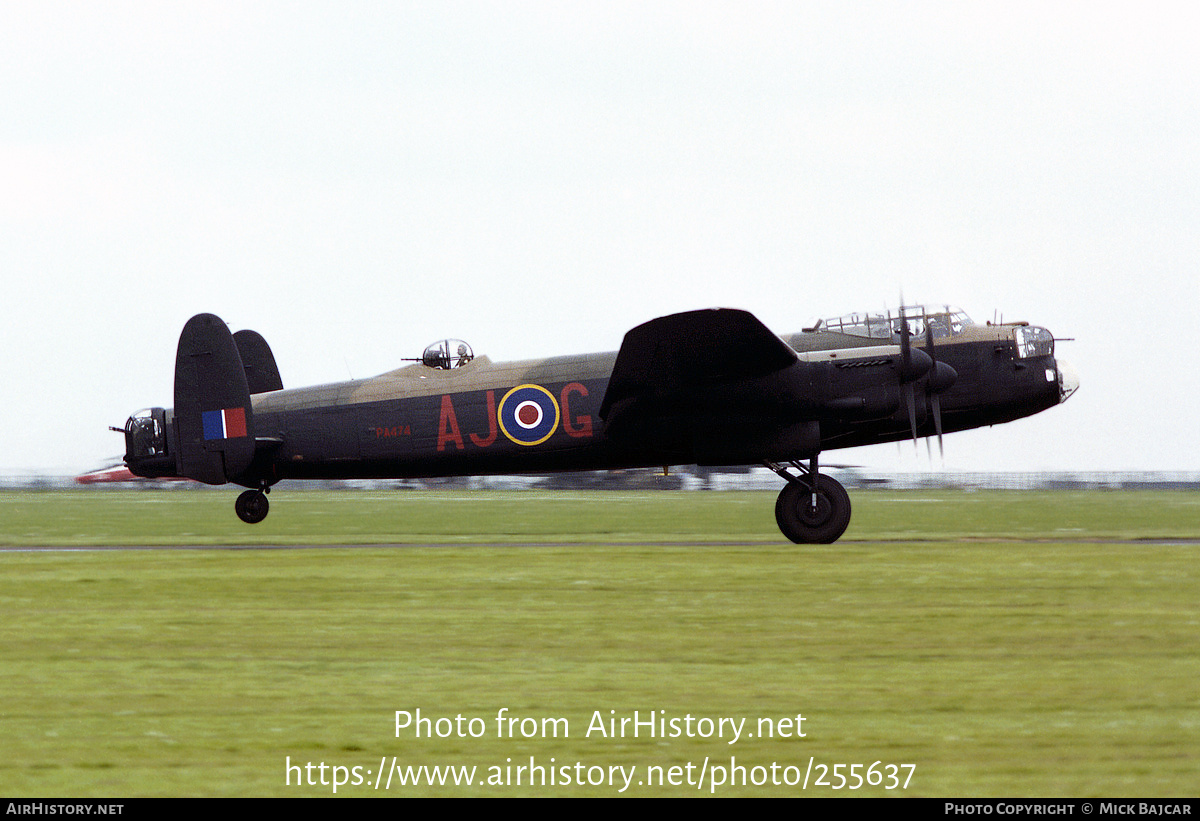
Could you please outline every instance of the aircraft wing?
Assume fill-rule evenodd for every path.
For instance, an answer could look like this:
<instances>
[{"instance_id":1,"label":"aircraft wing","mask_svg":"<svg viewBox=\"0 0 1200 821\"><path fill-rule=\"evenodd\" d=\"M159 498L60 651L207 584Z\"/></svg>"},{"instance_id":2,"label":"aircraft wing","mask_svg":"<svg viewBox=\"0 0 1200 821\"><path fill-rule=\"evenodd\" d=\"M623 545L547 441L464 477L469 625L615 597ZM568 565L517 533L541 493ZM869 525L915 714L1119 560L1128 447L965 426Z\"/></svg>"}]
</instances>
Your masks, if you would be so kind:
<instances>
[{"instance_id":1,"label":"aircraft wing","mask_svg":"<svg viewBox=\"0 0 1200 821\"><path fill-rule=\"evenodd\" d=\"M607 420L613 407L630 400L670 400L674 397L717 384L760 378L793 365L798 359L796 352L749 312L735 309L708 309L675 314L655 319L631 329L624 338L598 415Z\"/></svg>"}]
</instances>

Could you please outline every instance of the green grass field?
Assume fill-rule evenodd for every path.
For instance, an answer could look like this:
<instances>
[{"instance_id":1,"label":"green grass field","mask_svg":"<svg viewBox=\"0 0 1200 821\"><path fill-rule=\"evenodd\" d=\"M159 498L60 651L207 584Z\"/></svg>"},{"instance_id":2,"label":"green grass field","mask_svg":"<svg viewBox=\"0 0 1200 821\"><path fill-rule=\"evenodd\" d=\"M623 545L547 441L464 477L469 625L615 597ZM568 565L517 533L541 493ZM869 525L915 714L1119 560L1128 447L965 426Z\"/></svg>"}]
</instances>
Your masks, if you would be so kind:
<instances>
[{"instance_id":1,"label":"green grass field","mask_svg":"<svg viewBox=\"0 0 1200 821\"><path fill-rule=\"evenodd\" d=\"M1185 493L858 492L850 531L833 546L799 547L782 542L773 522L772 493L532 493L322 492L279 489L268 521L251 529L233 517L231 493L199 491L0 493L0 544L11 546L240 545L353 545L301 549L171 550L123 549L0 553L0 728L0 794L12 796L332 795L332 783L296 786L298 780L345 778L340 795L618 795L626 772L635 773L625 795L1194 796L1200 760L1200 545L1164 541L1200 539L1200 495ZM593 718L631 717L636 710L703 732L702 719L745 719L742 737L646 737L584 736ZM373 786L382 762L388 770L396 764L475 767L476 786ZM396 731L396 710L463 720L481 736L416 738L411 727ZM916 765L905 790L864 783L874 762ZM758 722L800 715L805 738L760 738ZM517 738L498 737L496 715L515 717ZM527 785L530 757L552 785ZM602 785L564 786L561 780L599 776ZM809 786L773 784L809 775Z\"/></svg>"}]
</instances>

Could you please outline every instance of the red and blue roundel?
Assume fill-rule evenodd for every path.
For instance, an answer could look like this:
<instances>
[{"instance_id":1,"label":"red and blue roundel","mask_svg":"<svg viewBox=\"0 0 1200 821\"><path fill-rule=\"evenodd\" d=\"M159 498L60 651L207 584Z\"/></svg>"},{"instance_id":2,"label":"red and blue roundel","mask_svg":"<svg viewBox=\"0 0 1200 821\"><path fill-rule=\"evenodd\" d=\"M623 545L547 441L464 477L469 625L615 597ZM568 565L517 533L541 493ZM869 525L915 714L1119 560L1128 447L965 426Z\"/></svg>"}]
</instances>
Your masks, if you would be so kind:
<instances>
[{"instance_id":1,"label":"red and blue roundel","mask_svg":"<svg viewBox=\"0 0 1200 821\"><path fill-rule=\"evenodd\" d=\"M497 414L500 428L511 441L521 445L530 446L539 444L550 438L557 428L560 420L559 406L553 395L546 389L537 385L528 384L518 386L506 393L500 402Z\"/></svg>"}]
</instances>

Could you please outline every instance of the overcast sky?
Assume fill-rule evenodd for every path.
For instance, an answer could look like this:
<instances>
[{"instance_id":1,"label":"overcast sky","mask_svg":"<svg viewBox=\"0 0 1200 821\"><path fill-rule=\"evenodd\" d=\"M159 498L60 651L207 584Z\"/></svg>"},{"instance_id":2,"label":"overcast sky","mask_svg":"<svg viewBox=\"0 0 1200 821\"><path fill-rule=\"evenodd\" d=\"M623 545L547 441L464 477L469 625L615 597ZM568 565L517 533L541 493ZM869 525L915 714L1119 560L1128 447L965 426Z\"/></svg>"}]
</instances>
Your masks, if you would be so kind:
<instances>
[{"instance_id":1,"label":"overcast sky","mask_svg":"<svg viewBox=\"0 0 1200 821\"><path fill-rule=\"evenodd\" d=\"M459 336L496 360L616 349L628 328L661 314L715 305L749 309L780 334L794 332L823 316L896 307L897 300L955 303L981 322L999 315L1050 327L1083 383L1073 400L1027 421L946 437L948 470L1200 470L1200 381L1190 348L1197 347L1200 241L1200 5L1180 2L511 2L27 2L0 5L0 262L4 375L0 473L83 471L124 450L122 437L106 430L142 406L170 406L177 334L191 315L207 311L268 338L289 387L389 371L439 337ZM825 456L885 470L930 470L926 449L888 445Z\"/></svg>"}]
</instances>

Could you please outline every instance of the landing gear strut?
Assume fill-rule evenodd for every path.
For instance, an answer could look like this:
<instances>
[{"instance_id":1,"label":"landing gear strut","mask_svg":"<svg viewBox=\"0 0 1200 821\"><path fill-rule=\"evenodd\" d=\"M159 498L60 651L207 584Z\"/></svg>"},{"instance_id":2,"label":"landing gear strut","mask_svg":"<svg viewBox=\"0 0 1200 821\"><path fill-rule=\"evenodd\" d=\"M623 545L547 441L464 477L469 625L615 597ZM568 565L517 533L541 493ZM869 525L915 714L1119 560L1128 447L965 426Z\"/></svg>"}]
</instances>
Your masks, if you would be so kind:
<instances>
[{"instance_id":1,"label":"landing gear strut","mask_svg":"<svg viewBox=\"0 0 1200 821\"><path fill-rule=\"evenodd\" d=\"M256 490L247 490L240 494L235 503L235 510L239 518L246 523L255 524L264 520L269 513L269 503L266 495L269 491L269 487L264 486Z\"/></svg>"},{"instance_id":2,"label":"landing gear strut","mask_svg":"<svg viewBox=\"0 0 1200 821\"><path fill-rule=\"evenodd\" d=\"M817 458L813 456L807 469L794 460L788 464L801 473L793 476L788 466L767 462L763 464L788 481L776 501L776 517L779 528L786 537L796 544L827 544L835 542L845 532L851 517L851 506L849 497L843 486L833 478L819 473Z\"/></svg>"}]
</instances>

